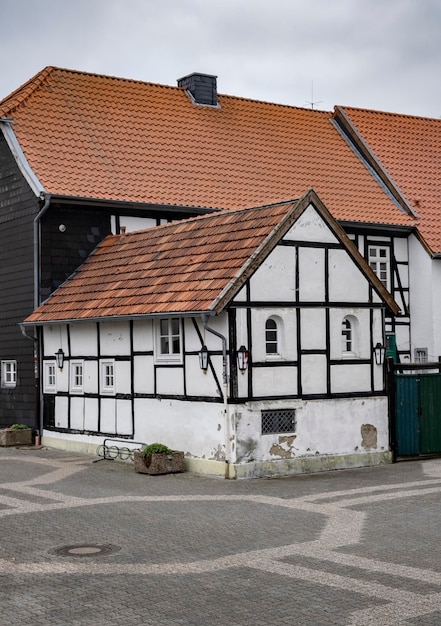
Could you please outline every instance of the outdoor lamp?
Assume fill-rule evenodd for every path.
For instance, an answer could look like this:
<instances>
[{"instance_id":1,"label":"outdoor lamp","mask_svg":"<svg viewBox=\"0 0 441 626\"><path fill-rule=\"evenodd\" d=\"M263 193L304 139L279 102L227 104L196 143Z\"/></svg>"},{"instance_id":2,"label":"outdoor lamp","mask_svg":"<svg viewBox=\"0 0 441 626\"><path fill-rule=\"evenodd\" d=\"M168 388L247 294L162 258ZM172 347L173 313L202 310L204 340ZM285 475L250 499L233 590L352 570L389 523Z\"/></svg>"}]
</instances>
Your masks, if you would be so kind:
<instances>
[{"instance_id":1,"label":"outdoor lamp","mask_svg":"<svg viewBox=\"0 0 441 626\"><path fill-rule=\"evenodd\" d=\"M376 364L381 366L384 362L385 352L385 347L381 344L378 341L373 350Z\"/></svg>"},{"instance_id":2,"label":"outdoor lamp","mask_svg":"<svg viewBox=\"0 0 441 626\"><path fill-rule=\"evenodd\" d=\"M208 364L208 350L206 346L207 345L203 345L199 353L199 363L200 367L203 371L205 373L207 372Z\"/></svg>"},{"instance_id":3,"label":"outdoor lamp","mask_svg":"<svg viewBox=\"0 0 441 626\"><path fill-rule=\"evenodd\" d=\"M248 363L248 355L249 357L248 351L243 344L238 350L237 355L238 365L239 371L243 372L247 369Z\"/></svg>"},{"instance_id":4,"label":"outdoor lamp","mask_svg":"<svg viewBox=\"0 0 441 626\"><path fill-rule=\"evenodd\" d=\"M64 361L64 356L65 356L63 351L60 347L57 352L55 354L56 362L59 369L61 370L63 369Z\"/></svg>"}]
</instances>

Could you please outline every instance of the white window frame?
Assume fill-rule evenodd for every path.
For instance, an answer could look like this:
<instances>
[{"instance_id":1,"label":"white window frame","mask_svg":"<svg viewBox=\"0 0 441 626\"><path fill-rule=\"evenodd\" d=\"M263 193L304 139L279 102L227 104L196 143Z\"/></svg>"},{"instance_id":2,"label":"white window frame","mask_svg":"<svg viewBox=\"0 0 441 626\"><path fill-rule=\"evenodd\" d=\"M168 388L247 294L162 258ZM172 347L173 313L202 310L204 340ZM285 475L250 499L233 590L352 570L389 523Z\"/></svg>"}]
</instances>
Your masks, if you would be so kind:
<instances>
[{"instance_id":1,"label":"white window frame","mask_svg":"<svg viewBox=\"0 0 441 626\"><path fill-rule=\"evenodd\" d=\"M280 330L280 325L274 317L270 317L265 320L265 354L267 359L274 358L279 356ZM275 339L269 339L268 336L269 333L275 333ZM275 346L275 351L268 351L268 346ZM270 322L274 324L274 328L268 328L268 323Z\"/></svg>"},{"instance_id":2,"label":"white window frame","mask_svg":"<svg viewBox=\"0 0 441 626\"><path fill-rule=\"evenodd\" d=\"M100 383L101 393L110 395L114 395L116 391L115 380L116 373L115 368L115 360L105 360L100 362Z\"/></svg>"},{"instance_id":3,"label":"white window frame","mask_svg":"<svg viewBox=\"0 0 441 626\"><path fill-rule=\"evenodd\" d=\"M56 373L57 367L55 361L44 361L44 393L56 393L56 383L57 377Z\"/></svg>"},{"instance_id":4,"label":"white window frame","mask_svg":"<svg viewBox=\"0 0 441 626\"><path fill-rule=\"evenodd\" d=\"M183 346L182 322L181 318L175 317L166 317L155 320L155 363L183 363L183 358L182 354ZM177 337L179 341L179 352L173 352L173 345ZM174 332L173 323L178 322L178 333ZM169 350L165 352L164 347L165 343L167 343ZM167 332L164 332L164 324L167 323ZM170 347L172 347L172 351L170 352Z\"/></svg>"},{"instance_id":5,"label":"white window frame","mask_svg":"<svg viewBox=\"0 0 441 626\"><path fill-rule=\"evenodd\" d=\"M17 384L17 360L1 360L1 388L15 388Z\"/></svg>"},{"instance_id":6,"label":"white window frame","mask_svg":"<svg viewBox=\"0 0 441 626\"><path fill-rule=\"evenodd\" d=\"M347 315L342 319L341 328L341 353L343 359L354 359L358 358L358 321L356 317L352 315Z\"/></svg>"},{"instance_id":7,"label":"white window frame","mask_svg":"<svg viewBox=\"0 0 441 626\"><path fill-rule=\"evenodd\" d=\"M368 263L371 268L387 290L391 292L391 275L390 252L390 246L372 245L368 245Z\"/></svg>"},{"instance_id":8,"label":"white window frame","mask_svg":"<svg viewBox=\"0 0 441 626\"><path fill-rule=\"evenodd\" d=\"M84 390L84 362L81 360L71 360L70 363L70 389L71 393L82 394ZM80 368L81 373L78 372L80 371L76 368Z\"/></svg>"}]
</instances>

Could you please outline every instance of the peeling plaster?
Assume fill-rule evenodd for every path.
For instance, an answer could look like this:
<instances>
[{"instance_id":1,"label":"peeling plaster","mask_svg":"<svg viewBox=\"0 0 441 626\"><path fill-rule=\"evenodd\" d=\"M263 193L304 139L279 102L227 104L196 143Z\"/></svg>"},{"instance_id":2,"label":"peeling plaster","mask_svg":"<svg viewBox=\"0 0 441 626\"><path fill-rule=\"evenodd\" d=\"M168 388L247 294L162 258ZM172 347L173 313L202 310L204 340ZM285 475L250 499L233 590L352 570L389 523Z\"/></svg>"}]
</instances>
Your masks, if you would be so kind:
<instances>
[{"instance_id":1,"label":"peeling plaster","mask_svg":"<svg viewBox=\"0 0 441 626\"><path fill-rule=\"evenodd\" d=\"M362 447L366 450L372 449L377 449L377 428L370 424L363 424L361 427L361 433L362 439L361 443Z\"/></svg>"},{"instance_id":2,"label":"peeling plaster","mask_svg":"<svg viewBox=\"0 0 441 626\"><path fill-rule=\"evenodd\" d=\"M279 436L278 443L273 444L270 449L270 454L274 456L278 456L285 459L289 459L296 455L294 451L297 449L293 445L297 435L291 435L289 436Z\"/></svg>"}]
</instances>

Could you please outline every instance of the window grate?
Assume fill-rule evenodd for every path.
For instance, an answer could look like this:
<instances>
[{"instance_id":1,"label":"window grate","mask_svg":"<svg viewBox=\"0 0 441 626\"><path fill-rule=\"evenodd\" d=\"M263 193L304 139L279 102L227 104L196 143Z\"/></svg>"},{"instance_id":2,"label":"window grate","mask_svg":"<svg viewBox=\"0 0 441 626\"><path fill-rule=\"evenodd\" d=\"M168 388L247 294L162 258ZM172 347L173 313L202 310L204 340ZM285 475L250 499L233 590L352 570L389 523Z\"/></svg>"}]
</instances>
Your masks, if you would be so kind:
<instances>
[{"instance_id":1,"label":"window grate","mask_svg":"<svg viewBox=\"0 0 441 626\"><path fill-rule=\"evenodd\" d=\"M283 433L294 432L296 428L295 409L286 409L282 410L264 410L261 412L262 424L262 434L275 433Z\"/></svg>"}]
</instances>

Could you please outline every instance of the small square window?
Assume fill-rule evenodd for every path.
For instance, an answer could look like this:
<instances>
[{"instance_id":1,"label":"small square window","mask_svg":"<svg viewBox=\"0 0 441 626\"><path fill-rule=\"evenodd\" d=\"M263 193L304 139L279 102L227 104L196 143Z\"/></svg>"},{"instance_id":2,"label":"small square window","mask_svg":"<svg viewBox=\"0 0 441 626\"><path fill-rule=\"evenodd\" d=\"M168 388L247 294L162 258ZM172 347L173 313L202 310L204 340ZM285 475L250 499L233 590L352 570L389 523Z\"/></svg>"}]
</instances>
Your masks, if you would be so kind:
<instances>
[{"instance_id":1,"label":"small square window","mask_svg":"<svg viewBox=\"0 0 441 626\"><path fill-rule=\"evenodd\" d=\"M71 369L71 391L74 393L83 393L83 362L76 361L72 361L70 365Z\"/></svg>"},{"instance_id":2,"label":"small square window","mask_svg":"<svg viewBox=\"0 0 441 626\"><path fill-rule=\"evenodd\" d=\"M263 410L261 413L262 424L261 429L262 434L279 433L290 433L295 432L296 426L296 422L295 415L296 417L295 409L286 409L282 410Z\"/></svg>"},{"instance_id":3,"label":"small square window","mask_svg":"<svg viewBox=\"0 0 441 626\"><path fill-rule=\"evenodd\" d=\"M369 264L371 268L383 284L385 288L389 291L391 290L390 254L390 250L389 247L383 246L369 246L368 256L369 254Z\"/></svg>"},{"instance_id":4,"label":"small square window","mask_svg":"<svg viewBox=\"0 0 441 626\"><path fill-rule=\"evenodd\" d=\"M115 393L115 367L113 361L103 361L101 364L101 389L102 393L113 394Z\"/></svg>"},{"instance_id":5,"label":"small square window","mask_svg":"<svg viewBox=\"0 0 441 626\"><path fill-rule=\"evenodd\" d=\"M181 322L179 318L164 318L159 320L156 328L157 332L156 351L156 359L159 361L167 361L180 362L182 359L182 355Z\"/></svg>"},{"instance_id":6,"label":"small square window","mask_svg":"<svg viewBox=\"0 0 441 626\"><path fill-rule=\"evenodd\" d=\"M416 348L415 351L415 362L418 363L424 363L428 362L428 349L426 348Z\"/></svg>"},{"instance_id":7,"label":"small square window","mask_svg":"<svg viewBox=\"0 0 441 626\"><path fill-rule=\"evenodd\" d=\"M48 393L54 393L56 390L56 366L54 362L44 362L44 391Z\"/></svg>"},{"instance_id":8,"label":"small square window","mask_svg":"<svg viewBox=\"0 0 441 626\"><path fill-rule=\"evenodd\" d=\"M15 360L6 360L1 362L1 384L3 388L15 388L17 383L17 364Z\"/></svg>"}]
</instances>

